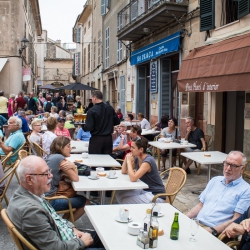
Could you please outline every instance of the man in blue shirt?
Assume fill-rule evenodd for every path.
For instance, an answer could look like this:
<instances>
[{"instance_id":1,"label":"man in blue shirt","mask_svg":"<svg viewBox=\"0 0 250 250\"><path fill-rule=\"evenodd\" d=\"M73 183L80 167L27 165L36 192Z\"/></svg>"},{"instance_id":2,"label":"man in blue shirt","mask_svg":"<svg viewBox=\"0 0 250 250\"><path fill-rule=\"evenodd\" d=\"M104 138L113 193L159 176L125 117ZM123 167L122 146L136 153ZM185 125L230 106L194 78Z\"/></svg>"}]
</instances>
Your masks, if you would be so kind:
<instances>
[{"instance_id":1,"label":"man in blue shirt","mask_svg":"<svg viewBox=\"0 0 250 250\"><path fill-rule=\"evenodd\" d=\"M23 133L29 132L29 128L27 120L25 118L26 114L25 111L22 110L18 112L18 119L19 117L22 121L22 128L21 128Z\"/></svg>"},{"instance_id":2,"label":"man in blue shirt","mask_svg":"<svg viewBox=\"0 0 250 250\"><path fill-rule=\"evenodd\" d=\"M216 236L220 233L231 223L235 220L242 214L246 211L250 203L250 185L244 181L241 175L246 161L246 157L242 152L238 151L231 151L228 155L226 159L223 163L224 176L218 176L211 179L204 190L199 197L200 202L187 213L188 218L192 218L197 217L201 224L205 225L207 230Z\"/></svg>"},{"instance_id":3,"label":"man in blue shirt","mask_svg":"<svg viewBox=\"0 0 250 250\"><path fill-rule=\"evenodd\" d=\"M123 145L127 144L126 143L126 136L127 138L126 131L126 125L125 127L124 123L119 123L121 124L117 126L118 132L117 130L117 134L118 134L116 139L113 142L113 151L116 151L116 149L119 145L122 140L123 140Z\"/></svg>"},{"instance_id":4,"label":"man in blue shirt","mask_svg":"<svg viewBox=\"0 0 250 250\"><path fill-rule=\"evenodd\" d=\"M84 128L80 128L78 131L77 135L76 136L77 141L89 141L91 137L91 135L89 131L86 131L86 132L82 129Z\"/></svg>"},{"instance_id":5,"label":"man in blue shirt","mask_svg":"<svg viewBox=\"0 0 250 250\"><path fill-rule=\"evenodd\" d=\"M11 133L7 140L5 142L1 141L0 142L0 155L6 155L10 152L12 151L13 153L17 151L25 141L25 138L21 130L22 124L22 123L21 119L15 116L13 116L9 118L8 123L8 129ZM17 159L18 155L13 156L15 157L11 157L11 161L13 162Z\"/></svg>"}]
</instances>

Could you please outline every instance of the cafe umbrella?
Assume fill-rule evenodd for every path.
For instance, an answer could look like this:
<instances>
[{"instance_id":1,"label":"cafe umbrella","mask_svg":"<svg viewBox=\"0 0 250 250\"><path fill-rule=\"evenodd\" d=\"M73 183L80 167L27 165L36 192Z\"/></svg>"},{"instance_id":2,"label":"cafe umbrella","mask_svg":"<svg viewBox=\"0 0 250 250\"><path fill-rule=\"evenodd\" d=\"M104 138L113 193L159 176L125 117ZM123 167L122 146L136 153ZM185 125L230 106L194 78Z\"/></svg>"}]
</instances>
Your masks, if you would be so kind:
<instances>
[{"instance_id":1,"label":"cafe umbrella","mask_svg":"<svg viewBox=\"0 0 250 250\"><path fill-rule=\"evenodd\" d=\"M62 89L67 90L65 89L70 90L95 90L97 89L90 86L83 84L79 82L75 82L77 83L67 85L59 88L59 90L64 90Z\"/></svg>"},{"instance_id":2,"label":"cafe umbrella","mask_svg":"<svg viewBox=\"0 0 250 250\"><path fill-rule=\"evenodd\" d=\"M48 85L39 86L39 89L48 89L53 90L57 88L50 84L46 84Z\"/></svg>"}]
</instances>

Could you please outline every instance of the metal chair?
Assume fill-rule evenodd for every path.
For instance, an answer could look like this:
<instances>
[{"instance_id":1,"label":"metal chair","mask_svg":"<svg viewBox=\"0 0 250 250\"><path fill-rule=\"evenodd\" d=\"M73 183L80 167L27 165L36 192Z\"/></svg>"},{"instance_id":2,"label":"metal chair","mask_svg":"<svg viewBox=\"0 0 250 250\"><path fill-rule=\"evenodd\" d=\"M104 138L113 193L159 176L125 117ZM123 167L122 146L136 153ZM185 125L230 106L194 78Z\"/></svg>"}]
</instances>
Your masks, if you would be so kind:
<instances>
[{"instance_id":1,"label":"metal chair","mask_svg":"<svg viewBox=\"0 0 250 250\"><path fill-rule=\"evenodd\" d=\"M4 198L7 205L9 204L8 199L6 195L6 193L8 189L10 183L14 174L16 173L16 169L18 166L20 161L18 159L15 164L12 168L0 181L0 183L1 183L5 182L5 186L3 191L1 195L0 196L0 210L2 210L2 201Z\"/></svg>"},{"instance_id":2,"label":"metal chair","mask_svg":"<svg viewBox=\"0 0 250 250\"><path fill-rule=\"evenodd\" d=\"M70 215L71 221L74 225L75 224L74 215L73 213L76 211L76 208L72 208L72 205L70 199L68 197L61 195L60 196L44 197L48 202L51 202L52 200L61 199L66 199L68 202L69 209L56 211L58 215L59 214L64 214L69 213Z\"/></svg>"},{"instance_id":3,"label":"metal chair","mask_svg":"<svg viewBox=\"0 0 250 250\"><path fill-rule=\"evenodd\" d=\"M250 161L247 161L244 166L244 167L242 175L244 179L246 178L250 178Z\"/></svg>"},{"instance_id":4,"label":"metal chair","mask_svg":"<svg viewBox=\"0 0 250 250\"><path fill-rule=\"evenodd\" d=\"M32 143L35 151L37 155L38 156L43 158L43 154L48 155L48 152L47 152L41 147L36 143L34 142Z\"/></svg>"},{"instance_id":5,"label":"metal chair","mask_svg":"<svg viewBox=\"0 0 250 250\"><path fill-rule=\"evenodd\" d=\"M37 248L36 248L21 235L12 222L9 218L6 212L6 209L4 209L1 211L1 215L3 220L7 226L8 228L8 230L18 249L20 250L24 250L22 243L23 244L29 249L32 250L37 250Z\"/></svg>"},{"instance_id":6,"label":"metal chair","mask_svg":"<svg viewBox=\"0 0 250 250\"><path fill-rule=\"evenodd\" d=\"M165 187L165 193L161 193L154 196L152 200L152 202L155 202L157 198L164 196L166 196L166 202L170 203L172 205L177 194L182 188L185 184L186 183L187 175L185 171L181 168L176 167L172 167L164 171L159 175L161 176L165 176L167 172L168 174L169 172L169 176L166 182Z\"/></svg>"}]
</instances>

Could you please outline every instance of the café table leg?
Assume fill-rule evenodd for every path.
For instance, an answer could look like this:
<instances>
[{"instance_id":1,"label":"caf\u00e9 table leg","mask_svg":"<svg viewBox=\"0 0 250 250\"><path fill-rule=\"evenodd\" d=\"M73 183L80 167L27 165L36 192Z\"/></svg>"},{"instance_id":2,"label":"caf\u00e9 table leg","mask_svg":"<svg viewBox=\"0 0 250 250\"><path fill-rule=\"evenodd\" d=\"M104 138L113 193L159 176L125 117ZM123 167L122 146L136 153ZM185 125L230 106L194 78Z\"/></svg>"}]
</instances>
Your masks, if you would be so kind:
<instances>
[{"instance_id":1,"label":"caf\u00e9 table leg","mask_svg":"<svg viewBox=\"0 0 250 250\"><path fill-rule=\"evenodd\" d=\"M210 181L211 177L211 164L208 165L208 168L207 172L208 170L207 177L207 183Z\"/></svg>"},{"instance_id":2,"label":"caf\u00e9 table leg","mask_svg":"<svg viewBox=\"0 0 250 250\"><path fill-rule=\"evenodd\" d=\"M105 197L106 191L101 191L100 204L103 205L105 204Z\"/></svg>"},{"instance_id":3,"label":"caf\u00e9 table leg","mask_svg":"<svg viewBox=\"0 0 250 250\"><path fill-rule=\"evenodd\" d=\"M90 200L90 191L86 191L86 198Z\"/></svg>"},{"instance_id":4,"label":"caf\u00e9 table leg","mask_svg":"<svg viewBox=\"0 0 250 250\"><path fill-rule=\"evenodd\" d=\"M172 166L172 149L169 149L169 168L173 167Z\"/></svg>"}]
</instances>

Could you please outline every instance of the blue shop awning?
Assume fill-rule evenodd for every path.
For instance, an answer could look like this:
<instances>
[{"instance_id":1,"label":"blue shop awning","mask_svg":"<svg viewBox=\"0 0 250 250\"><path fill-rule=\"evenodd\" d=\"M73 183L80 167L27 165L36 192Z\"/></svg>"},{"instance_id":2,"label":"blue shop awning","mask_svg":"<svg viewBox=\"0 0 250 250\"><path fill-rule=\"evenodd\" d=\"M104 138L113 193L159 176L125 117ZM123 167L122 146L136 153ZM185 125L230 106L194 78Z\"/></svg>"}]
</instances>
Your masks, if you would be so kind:
<instances>
[{"instance_id":1,"label":"blue shop awning","mask_svg":"<svg viewBox=\"0 0 250 250\"><path fill-rule=\"evenodd\" d=\"M180 46L180 31L178 32L173 34L156 42L153 43L142 48L132 52L130 60L131 66L134 65L147 61L160 56L171 52L178 51Z\"/></svg>"}]
</instances>

